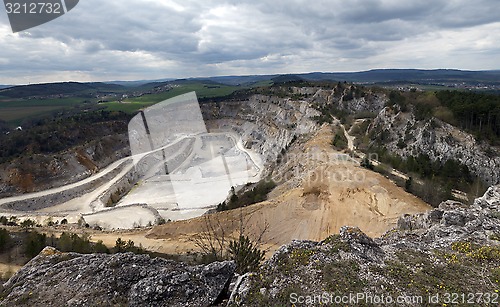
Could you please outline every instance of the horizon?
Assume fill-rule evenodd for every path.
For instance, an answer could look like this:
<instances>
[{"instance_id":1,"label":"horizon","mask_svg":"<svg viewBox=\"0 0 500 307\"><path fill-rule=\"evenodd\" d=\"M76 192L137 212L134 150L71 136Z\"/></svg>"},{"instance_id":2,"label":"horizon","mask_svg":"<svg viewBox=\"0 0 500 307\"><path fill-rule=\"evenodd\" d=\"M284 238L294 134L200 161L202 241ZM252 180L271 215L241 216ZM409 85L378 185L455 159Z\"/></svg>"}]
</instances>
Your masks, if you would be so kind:
<instances>
[{"instance_id":1,"label":"horizon","mask_svg":"<svg viewBox=\"0 0 500 307\"><path fill-rule=\"evenodd\" d=\"M277 76L301 75L316 74L353 74L383 71L425 71L429 72L436 71L446 71L469 72L500 72L500 69L469 70L450 68L437 68L431 69L409 68L377 68L379 69L374 69L354 71L316 71L292 73L282 73L260 74L245 74L204 76L176 77L167 77L151 79L141 79L119 80L99 80L95 81L77 80L66 80L43 82L24 84L0 84L2 86L15 87L19 86L40 85L47 84L70 83L108 83L110 84L123 82L138 83L143 82L147 83L160 82L169 82L181 80L199 80L215 78L261 77L270 76L270 77Z\"/></svg>"}]
</instances>

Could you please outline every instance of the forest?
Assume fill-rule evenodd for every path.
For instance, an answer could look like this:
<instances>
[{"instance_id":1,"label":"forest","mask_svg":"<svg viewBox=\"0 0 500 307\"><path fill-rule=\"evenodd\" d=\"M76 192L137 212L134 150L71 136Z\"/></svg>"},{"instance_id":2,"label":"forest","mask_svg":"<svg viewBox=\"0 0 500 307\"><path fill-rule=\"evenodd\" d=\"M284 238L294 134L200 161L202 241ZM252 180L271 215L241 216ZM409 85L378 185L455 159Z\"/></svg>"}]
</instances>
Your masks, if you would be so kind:
<instances>
[{"instance_id":1,"label":"forest","mask_svg":"<svg viewBox=\"0 0 500 307\"><path fill-rule=\"evenodd\" d=\"M475 134L477 138L487 140L494 145L500 145L500 96L473 92L449 91L440 91L435 94L442 105L446 107L452 111L459 127Z\"/></svg>"}]
</instances>

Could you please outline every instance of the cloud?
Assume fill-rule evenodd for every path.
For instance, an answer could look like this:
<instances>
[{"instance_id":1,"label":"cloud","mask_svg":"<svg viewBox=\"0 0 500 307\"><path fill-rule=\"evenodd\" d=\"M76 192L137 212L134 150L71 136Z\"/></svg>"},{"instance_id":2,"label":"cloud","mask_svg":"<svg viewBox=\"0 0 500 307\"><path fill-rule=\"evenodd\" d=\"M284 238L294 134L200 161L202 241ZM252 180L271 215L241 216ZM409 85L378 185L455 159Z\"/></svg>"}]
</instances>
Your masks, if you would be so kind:
<instances>
[{"instance_id":1,"label":"cloud","mask_svg":"<svg viewBox=\"0 0 500 307\"><path fill-rule=\"evenodd\" d=\"M131 0L126 2L115 0L85 0L65 16L24 33L12 34L6 14L0 12L0 84L75 80L79 81L202 76L217 75L275 73L318 71L351 71L378 68L437 68L498 69L500 17L496 12L497 5L495 0L464 1L460 0L425 0L412 2L392 0L320 0L312 2L303 0L252 1L246 0L221 1L169 0Z\"/></svg>"}]
</instances>

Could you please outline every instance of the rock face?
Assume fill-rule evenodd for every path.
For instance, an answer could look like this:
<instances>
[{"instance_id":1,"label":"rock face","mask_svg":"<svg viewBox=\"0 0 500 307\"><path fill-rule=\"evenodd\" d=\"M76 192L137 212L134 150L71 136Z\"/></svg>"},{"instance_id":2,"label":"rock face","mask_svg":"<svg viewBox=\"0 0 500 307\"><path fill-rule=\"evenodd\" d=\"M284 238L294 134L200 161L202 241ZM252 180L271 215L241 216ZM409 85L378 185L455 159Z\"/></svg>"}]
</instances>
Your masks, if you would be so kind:
<instances>
[{"instance_id":1,"label":"rock face","mask_svg":"<svg viewBox=\"0 0 500 307\"><path fill-rule=\"evenodd\" d=\"M500 185L491 188L471 206L449 201L426 213L413 216L406 215L401 218L397 227L379 238L372 240L355 227L343 227L338 235L332 236L321 242L295 241L280 248L262 267L260 271L240 277L231 297L230 306L259 306L292 304L301 305L350 305L427 306L431 296L439 296L439 304L446 304L443 300L447 293L488 293L496 297L500 290L500 241ZM498 305L498 299L485 301L480 299L474 302L481 305Z\"/></svg>"},{"instance_id":2,"label":"rock face","mask_svg":"<svg viewBox=\"0 0 500 307\"><path fill-rule=\"evenodd\" d=\"M402 157L415 156L419 154L426 154L434 161L438 160L445 161L449 159L454 159L467 166L471 172L481 178L489 185L494 185L500 183L500 157L496 154L492 154L496 150L487 144L479 143L472 135L461 130L449 124L435 118L427 120L417 120L413 114L400 112L396 109L385 107L377 116L370 127L369 132L375 135L385 134L386 138L384 146L391 152L396 154Z\"/></svg>"},{"instance_id":3,"label":"rock face","mask_svg":"<svg viewBox=\"0 0 500 307\"><path fill-rule=\"evenodd\" d=\"M115 161L130 155L130 150L128 144L128 136L125 134L116 134L103 137L98 140L94 140L88 143L57 154L40 154L29 157L23 157L10 162L0 164L0 198L26 193L41 191L52 188L61 186L82 180L90 176Z\"/></svg>"},{"instance_id":4,"label":"rock face","mask_svg":"<svg viewBox=\"0 0 500 307\"><path fill-rule=\"evenodd\" d=\"M261 155L267 166L275 162L280 153L292 143L296 137L316 131L318 127L312 117L319 115L318 111L311 107L309 102L305 100L295 100L273 96L261 95L253 95L244 101L230 101L202 104L201 108L209 131L232 131L238 133L246 147L252 149Z\"/></svg>"},{"instance_id":5,"label":"rock face","mask_svg":"<svg viewBox=\"0 0 500 307\"><path fill-rule=\"evenodd\" d=\"M235 270L235 264L231 262L218 262L203 266L189 266L178 262L129 253L121 253L112 255L100 254L85 255L73 253L62 253L48 246L16 274L4 285L4 299L0 302L2 306L160 306L208 306L216 303L227 288Z\"/></svg>"},{"instance_id":6,"label":"rock face","mask_svg":"<svg viewBox=\"0 0 500 307\"><path fill-rule=\"evenodd\" d=\"M451 201L442 202L439 207L426 213L412 216L406 215L400 218L398 222L398 227L400 231L389 234L378 241L383 244L397 246L401 240L406 241L414 247L437 248L445 248L451 246L454 242L465 241L480 245L497 245L496 235L500 234L500 185L491 187L488 189L484 196L475 200L473 206L468 206L459 202ZM407 240L409 235L413 236L418 233L418 237Z\"/></svg>"}]
</instances>

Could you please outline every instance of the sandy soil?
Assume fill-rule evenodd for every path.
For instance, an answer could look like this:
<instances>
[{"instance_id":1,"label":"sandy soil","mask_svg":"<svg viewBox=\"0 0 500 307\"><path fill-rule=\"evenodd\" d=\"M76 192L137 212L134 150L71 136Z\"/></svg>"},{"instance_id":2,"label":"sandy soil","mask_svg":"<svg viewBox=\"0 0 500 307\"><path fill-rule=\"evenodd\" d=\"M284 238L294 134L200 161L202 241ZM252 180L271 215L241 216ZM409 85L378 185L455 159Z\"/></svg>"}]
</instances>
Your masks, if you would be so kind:
<instances>
[{"instance_id":1,"label":"sandy soil","mask_svg":"<svg viewBox=\"0 0 500 307\"><path fill-rule=\"evenodd\" d=\"M8 264L0 263L0 273L2 278L5 279L10 278L10 276L11 276L22 268L22 266L13 264Z\"/></svg>"}]
</instances>

